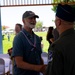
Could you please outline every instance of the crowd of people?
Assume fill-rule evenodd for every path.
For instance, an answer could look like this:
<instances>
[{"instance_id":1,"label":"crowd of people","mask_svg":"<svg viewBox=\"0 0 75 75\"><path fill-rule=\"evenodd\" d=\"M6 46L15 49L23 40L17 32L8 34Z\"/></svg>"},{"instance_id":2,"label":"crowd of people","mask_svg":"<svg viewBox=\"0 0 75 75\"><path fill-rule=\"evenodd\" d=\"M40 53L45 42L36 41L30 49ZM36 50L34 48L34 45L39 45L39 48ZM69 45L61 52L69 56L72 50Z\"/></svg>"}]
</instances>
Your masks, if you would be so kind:
<instances>
[{"instance_id":1,"label":"crowd of people","mask_svg":"<svg viewBox=\"0 0 75 75\"><path fill-rule=\"evenodd\" d=\"M14 59L13 71L13 75L40 75L41 72L44 75L75 75L75 62L74 64L75 60L75 49L74 51L75 47L75 35L74 26L75 16L73 12L73 8L69 5L65 4L64 5L60 4L58 4L56 11L55 20L55 24L56 28L50 27L48 28L47 37L46 35L46 40L47 40L49 44L48 53L48 64L44 64L44 62L41 56L42 50L41 42L43 38L39 36L38 36L33 32L33 28L35 28L36 22L36 18L39 18L38 14L37 16L33 11L28 11L24 12L22 18L23 26L23 28L21 24L16 24L15 29L16 34L14 38L13 45L13 47L12 48L8 50L9 55Z\"/></svg>"}]
</instances>

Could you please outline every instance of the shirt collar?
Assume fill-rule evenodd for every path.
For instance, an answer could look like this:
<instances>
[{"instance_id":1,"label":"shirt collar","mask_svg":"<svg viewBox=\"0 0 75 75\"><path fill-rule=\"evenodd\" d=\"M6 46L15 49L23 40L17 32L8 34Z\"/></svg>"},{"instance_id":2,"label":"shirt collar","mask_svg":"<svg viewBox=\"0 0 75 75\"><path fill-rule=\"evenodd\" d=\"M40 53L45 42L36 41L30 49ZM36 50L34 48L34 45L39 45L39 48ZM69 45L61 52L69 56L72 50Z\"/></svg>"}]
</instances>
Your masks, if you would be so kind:
<instances>
[{"instance_id":1,"label":"shirt collar","mask_svg":"<svg viewBox=\"0 0 75 75\"><path fill-rule=\"evenodd\" d=\"M34 32L32 30L32 35L27 31L23 28L22 31L27 35L25 36L30 37L34 35Z\"/></svg>"}]
</instances>

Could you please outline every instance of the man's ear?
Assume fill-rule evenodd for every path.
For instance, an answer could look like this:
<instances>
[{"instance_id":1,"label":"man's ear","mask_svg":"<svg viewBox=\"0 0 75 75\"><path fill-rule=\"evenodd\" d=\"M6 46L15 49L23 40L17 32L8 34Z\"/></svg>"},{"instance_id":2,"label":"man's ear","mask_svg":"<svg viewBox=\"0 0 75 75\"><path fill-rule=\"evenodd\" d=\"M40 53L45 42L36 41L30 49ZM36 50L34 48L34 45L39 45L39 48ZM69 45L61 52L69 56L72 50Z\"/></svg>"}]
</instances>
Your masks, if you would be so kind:
<instances>
[{"instance_id":1,"label":"man's ear","mask_svg":"<svg viewBox=\"0 0 75 75\"><path fill-rule=\"evenodd\" d=\"M59 27L61 24L61 19L58 19L57 24Z\"/></svg>"}]
</instances>

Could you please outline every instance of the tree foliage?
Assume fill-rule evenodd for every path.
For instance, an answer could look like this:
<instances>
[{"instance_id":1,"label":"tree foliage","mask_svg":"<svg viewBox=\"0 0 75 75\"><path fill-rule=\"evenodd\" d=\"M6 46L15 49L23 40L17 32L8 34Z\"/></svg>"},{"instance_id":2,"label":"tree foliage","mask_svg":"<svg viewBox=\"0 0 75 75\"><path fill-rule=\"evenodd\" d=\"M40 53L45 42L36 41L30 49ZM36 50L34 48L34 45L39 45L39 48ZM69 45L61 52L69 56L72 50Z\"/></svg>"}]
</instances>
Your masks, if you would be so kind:
<instances>
[{"instance_id":1,"label":"tree foliage","mask_svg":"<svg viewBox=\"0 0 75 75\"><path fill-rule=\"evenodd\" d=\"M66 3L67 2L68 3L73 1L71 0L62 0L63 1L60 0L53 0L54 3L58 2L59 4L60 2L61 1L61 3ZM53 10L55 13L56 11L57 5L53 5L52 11ZM75 5L71 5L73 8L75 12Z\"/></svg>"},{"instance_id":2,"label":"tree foliage","mask_svg":"<svg viewBox=\"0 0 75 75\"><path fill-rule=\"evenodd\" d=\"M43 23L40 21L39 20L36 24L36 28L42 28Z\"/></svg>"},{"instance_id":3,"label":"tree foliage","mask_svg":"<svg viewBox=\"0 0 75 75\"><path fill-rule=\"evenodd\" d=\"M2 30L5 30L7 28L4 26L2 26Z\"/></svg>"}]
</instances>

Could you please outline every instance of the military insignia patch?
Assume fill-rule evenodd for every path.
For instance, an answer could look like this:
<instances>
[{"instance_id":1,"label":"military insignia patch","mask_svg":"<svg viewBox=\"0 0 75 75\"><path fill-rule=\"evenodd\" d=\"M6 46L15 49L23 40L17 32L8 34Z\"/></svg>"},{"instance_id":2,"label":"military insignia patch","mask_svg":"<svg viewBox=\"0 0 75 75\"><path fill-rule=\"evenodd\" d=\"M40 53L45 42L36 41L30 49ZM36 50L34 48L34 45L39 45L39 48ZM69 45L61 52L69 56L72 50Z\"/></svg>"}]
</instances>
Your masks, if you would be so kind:
<instances>
[{"instance_id":1,"label":"military insignia patch","mask_svg":"<svg viewBox=\"0 0 75 75\"><path fill-rule=\"evenodd\" d=\"M49 50L48 55L48 62L51 62L53 59L53 51L51 50Z\"/></svg>"}]
</instances>

